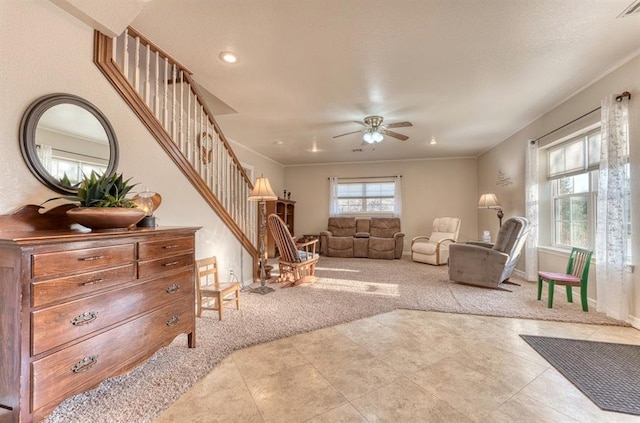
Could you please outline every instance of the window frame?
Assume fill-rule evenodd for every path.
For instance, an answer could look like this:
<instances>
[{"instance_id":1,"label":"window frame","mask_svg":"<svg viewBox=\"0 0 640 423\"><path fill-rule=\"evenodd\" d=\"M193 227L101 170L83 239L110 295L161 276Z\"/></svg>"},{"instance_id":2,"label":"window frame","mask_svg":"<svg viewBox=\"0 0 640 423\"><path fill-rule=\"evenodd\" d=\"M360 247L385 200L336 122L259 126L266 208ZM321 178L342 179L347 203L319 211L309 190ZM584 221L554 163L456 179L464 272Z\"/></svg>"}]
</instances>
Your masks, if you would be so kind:
<instances>
[{"instance_id":1,"label":"window frame","mask_svg":"<svg viewBox=\"0 0 640 423\"><path fill-rule=\"evenodd\" d=\"M567 245L558 242L558 233L557 224L564 220L556 218L556 201L564 198L587 197L587 245L581 247L595 251L596 244L598 185L599 160L595 161L590 160L589 138L595 134L601 134L601 125L585 128L554 143L546 148L547 162L547 180L550 185L550 221L551 231L550 246L569 251L574 245ZM575 168L568 171L551 173L551 154L577 142L582 142L583 154L583 163L580 169ZM589 186L586 192L577 193L559 194L559 181L565 178L578 176L587 173Z\"/></svg>"},{"instance_id":2,"label":"window frame","mask_svg":"<svg viewBox=\"0 0 640 423\"><path fill-rule=\"evenodd\" d=\"M335 201L349 199L358 199L362 201L361 211L340 212L335 216L354 217L391 217L396 216L397 203L396 193L396 177L363 177L359 178L337 178L336 185L337 183ZM390 183L393 187L393 195L377 196L366 196L366 185L380 184L382 183ZM392 210L388 211L372 211L367 209L367 200L392 199L393 203ZM355 185L357 184L363 184L363 196L345 196L341 197L337 195L340 185ZM335 209L339 210L341 208L337 203ZM330 201L334 201L332 197Z\"/></svg>"},{"instance_id":3,"label":"window frame","mask_svg":"<svg viewBox=\"0 0 640 423\"><path fill-rule=\"evenodd\" d=\"M595 251L595 247L597 211L598 174L598 169L594 169L582 173L570 175L565 177L572 177L586 173L589 180L589 187L587 191L578 193L558 194L558 186L562 178L557 178L550 181L552 185L551 190L551 200L550 205L551 221L551 246L557 248L569 250L574 246ZM562 244L558 242L557 224L566 220L556 218L556 200L577 197L585 197L587 200L587 216L586 220L587 224L587 245L582 246ZM568 223L573 223L573 220L569 220Z\"/></svg>"}]
</instances>

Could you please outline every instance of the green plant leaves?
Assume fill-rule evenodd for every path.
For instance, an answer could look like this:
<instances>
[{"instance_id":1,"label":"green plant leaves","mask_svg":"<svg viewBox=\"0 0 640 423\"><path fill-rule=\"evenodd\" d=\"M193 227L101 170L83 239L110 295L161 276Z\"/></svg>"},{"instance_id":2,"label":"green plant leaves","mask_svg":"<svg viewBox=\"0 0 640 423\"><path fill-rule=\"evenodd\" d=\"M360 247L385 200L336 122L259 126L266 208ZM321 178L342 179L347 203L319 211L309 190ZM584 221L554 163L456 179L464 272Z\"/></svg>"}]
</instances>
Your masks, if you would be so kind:
<instances>
[{"instance_id":1,"label":"green plant leaves","mask_svg":"<svg viewBox=\"0 0 640 423\"><path fill-rule=\"evenodd\" d=\"M130 200L125 197L136 184L129 185L131 178L125 180L122 174L114 174L110 176L100 175L93 170L89 176L84 176L78 187L78 191L76 196L71 196L57 197L47 200L64 199L79 202L82 207L116 207L133 208L137 206Z\"/></svg>"}]
</instances>

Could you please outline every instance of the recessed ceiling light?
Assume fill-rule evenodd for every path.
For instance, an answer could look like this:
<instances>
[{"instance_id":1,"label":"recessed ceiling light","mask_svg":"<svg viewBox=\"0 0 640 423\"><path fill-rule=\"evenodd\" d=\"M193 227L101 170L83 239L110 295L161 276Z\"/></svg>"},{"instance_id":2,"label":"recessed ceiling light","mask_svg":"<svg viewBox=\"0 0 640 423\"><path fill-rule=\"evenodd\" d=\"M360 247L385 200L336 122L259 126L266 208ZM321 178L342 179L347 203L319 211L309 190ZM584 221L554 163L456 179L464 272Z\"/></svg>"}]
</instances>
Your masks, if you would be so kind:
<instances>
[{"instance_id":1,"label":"recessed ceiling light","mask_svg":"<svg viewBox=\"0 0 640 423\"><path fill-rule=\"evenodd\" d=\"M273 144L278 145L282 145L285 143L282 141L276 141L274 142L273 143Z\"/></svg>"},{"instance_id":2,"label":"recessed ceiling light","mask_svg":"<svg viewBox=\"0 0 640 423\"><path fill-rule=\"evenodd\" d=\"M434 145L438 143L437 142L433 137L430 142L430 145Z\"/></svg>"},{"instance_id":3,"label":"recessed ceiling light","mask_svg":"<svg viewBox=\"0 0 640 423\"><path fill-rule=\"evenodd\" d=\"M237 62L238 61L238 57L236 53L229 51L224 51L219 54L219 57L223 62L232 64Z\"/></svg>"}]
</instances>

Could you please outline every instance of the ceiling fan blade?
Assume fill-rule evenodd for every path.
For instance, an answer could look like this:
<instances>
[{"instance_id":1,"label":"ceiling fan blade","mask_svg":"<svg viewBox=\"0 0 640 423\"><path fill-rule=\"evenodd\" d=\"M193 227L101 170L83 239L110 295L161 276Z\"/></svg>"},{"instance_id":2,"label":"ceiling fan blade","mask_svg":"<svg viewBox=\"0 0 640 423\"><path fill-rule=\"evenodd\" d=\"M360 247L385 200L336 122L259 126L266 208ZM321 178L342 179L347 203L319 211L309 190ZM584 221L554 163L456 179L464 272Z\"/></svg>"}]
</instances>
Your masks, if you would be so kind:
<instances>
[{"instance_id":1,"label":"ceiling fan blade","mask_svg":"<svg viewBox=\"0 0 640 423\"><path fill-rule=\"evenodd\" d=\"M405 127L409 127L413 126L411 122L405 121L403 122L399 122L387 124L383 125L387 128L394 128Z\"/></svg>"},{"instance_id":2,"label":"ceiling fan blade","mask_svg":"<svg viewBox=\"0 0 640 423\"><path fill-rule=\"evenodd\" d=\"M353 122L361 125L367 127L367 126L364 122L360 121L351 121Z\"/></svg>"},{"instance_id":3,"label":"ceiling fan blade","mask_svg":"<svg viewBox=\"0 0 640 423\"><path fill-rule=\"evenodd\" d=\"M342 134L334 136L331 138L336 138L340 137L357 133L361 133L366 131L364 130L358 130L360 131L355 131Z\"/></svg>"},{"instance_id":4,"label":"ceiling fan blade","mask_svg":"<svg viewBox=\"0 0 640 423\"><path fill-rule=\"evenodd\" d=\"M385 135L387 135L394 138L398 139L402 141L405 141L409 139L409 137L399 133L391 131L385 129L385 130L380 131Z\"/></svg>"}]
</instances>

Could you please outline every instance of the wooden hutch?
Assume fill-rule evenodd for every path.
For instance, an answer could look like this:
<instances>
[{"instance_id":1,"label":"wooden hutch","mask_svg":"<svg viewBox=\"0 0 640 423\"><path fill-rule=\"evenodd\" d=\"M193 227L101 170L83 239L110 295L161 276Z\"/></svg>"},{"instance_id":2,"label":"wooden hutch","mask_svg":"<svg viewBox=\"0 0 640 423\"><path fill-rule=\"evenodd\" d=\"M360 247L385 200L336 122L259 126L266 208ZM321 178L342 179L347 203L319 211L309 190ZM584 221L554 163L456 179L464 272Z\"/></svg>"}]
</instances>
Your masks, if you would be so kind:
<instances>
[{"instance_id":1,"label":"wooden hutch","mask_svg":"<svg viewBox=\"0 0 640 423\"><path fill-rule=\"evenodd\" d=\"M266 214L265 218L271 214L277 214L285 223L292 236L294 235L294 223L295 201L279 198L276 200L266 202ZM277 248L273 237L271 234L269 229L267 227L266 234L266 243L265 241L266 249L265 251L269 259L277 256Z\"/></svg>"}]
</instances>

